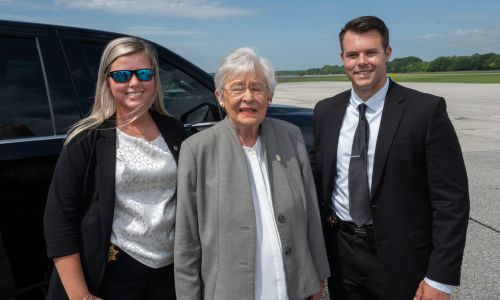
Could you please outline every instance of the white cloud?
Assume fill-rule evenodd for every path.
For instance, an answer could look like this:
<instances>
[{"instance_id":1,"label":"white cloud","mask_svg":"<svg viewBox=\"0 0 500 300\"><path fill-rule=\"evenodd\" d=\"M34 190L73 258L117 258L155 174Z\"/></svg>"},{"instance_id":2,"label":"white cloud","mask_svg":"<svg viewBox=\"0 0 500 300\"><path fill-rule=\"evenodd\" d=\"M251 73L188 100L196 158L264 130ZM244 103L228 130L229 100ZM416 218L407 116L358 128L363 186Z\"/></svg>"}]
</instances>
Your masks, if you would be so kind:
<instances>
[{"instance_id":1,"label":"white cloud","mask_svg":"<svg viewBox=\"0 0 500 300\"><path fill-rule=\"evenodd\" d=\"M223 5L216 2L205 0L152 0L141 2L134 0L55 0L55 3L63 7L76 9L91 10L106 11L110 13L125 14L150 14L173 17L186 18L194 18L198 19L243 16L251 15L257 12L253 10Z\"/></svg>"},{"instance_id":2,"label":"white cloud","mask_svg":"<svg viewBox=\"0 0 500 300\"><path fill-rule=\"evenodd\" d=\"M460 38L460 39L467 38L478 39L478 38L495 36L500 33L500 29L491 28L491 29L480 28L468 29L464 29L458 28L446 33L430 33L416 36L418 39L429 40L448 40Z\"/></svg>"},{"instance_id":3,"label":"white cloud","mask_svg":"<svg viewBox=\"0 0 500 300\"><path fill-rule=\"evenodd\" d=\"M49 21L45 18L40 16L31 15L11 14L5 14L1 13L0 15L0 19L5 20L20 21L25 22L42 23L46 23Z\"/></svg>"},{"instance_id":4,"label":"white cloud","mask_svg":"<svg viewBox=\"0 0 500 300\"><path fill-rule=\"evenodd\" d=\"M450 33L450 35L455 36L464 36L482 34L488 34L488 30L484 29L485 28L472 29L466 30L458 28Z\"/></svg>"},{"instance_id":5,"label":"white cloud","mask_svg":"<svg viewBox=\"0 0 500 300\"><path fill-rule=\"evenodd\" d=\"M429 58L433 59L438 56L457 55L470 55L474 53L482 53L497 52L500 47L500 41L497 36L500 36L500 28L496 27L491 27L489 28L477 28L467 29L459 28L442 33L431 33L418 36L417 37L420 41L418 47L422 47L426 49L427 53L423 55L423 59Z\"/></svg>"},{"instance_id":6,"label":"white cloud","mask_svg":"<svg viewBox=\"0 0 500 300\"><path fill-rule=\"evenodd\" d=\"M429 33L431 34L419 35L418 34L417 38L422 39L431 39L440 38L444 36L444 34L438 33Z\"/></svg>"},{"instance_id":7,"label":"white cloud","mask_svg":"<svg viewBox=\"0 0 500 300\"><path fill-rule=\"evenodd\" d=\"M194 36L202 34L198 31L188 30L179 30L162 27L150 26L134 26L129 28L128 28L127 32L132 35L141 36Z\"/></svg>"},{"instance_id":8,"label":"white cloud","mask_svg":"<svg viewBox=\"0 0 500 300\"><path fill-rule=\"evenodd\" d=\"M467 13L469 14L456 14L448 16L449 19L453 20L457 20L463 22L475 22L480 21L484 22L484 20L494 19L494 15L490 14L489 14Z\"/></svg>"}]
</instances>

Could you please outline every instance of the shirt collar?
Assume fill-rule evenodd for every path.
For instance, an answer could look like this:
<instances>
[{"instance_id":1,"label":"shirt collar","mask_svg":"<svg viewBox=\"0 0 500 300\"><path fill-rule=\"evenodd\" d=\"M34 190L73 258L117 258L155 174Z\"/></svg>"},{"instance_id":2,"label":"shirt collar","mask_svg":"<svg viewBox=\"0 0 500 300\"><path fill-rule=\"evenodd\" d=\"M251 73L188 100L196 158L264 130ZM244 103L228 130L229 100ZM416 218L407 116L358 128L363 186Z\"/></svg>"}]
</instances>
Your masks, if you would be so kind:
<instances>
[{"instance_id":1,"label":"shirt collar","mask_svg":"<svg viewBox=\"0 0 500 300\"><path fill-rule=\"evenodd\" d=\"M260 156L261 146L260 136L258 136L256 141L254 145L252 147L242 146L244 150L248 151L252 149Z\"/></svg>"},{"instance_id":2,"label":"shirt collar","mask_svg":"<svg viewBox=\"0 0 500 300\"><path fill-rule=\"evenodd\" d=\"M386 77L386 81L383 87L380 89L373 95L368 99L364 101L355 93L354 89L351 89L350 105L352 105L356 107L357 108L360 104L364 103L365 104L372 110L376 111L382 107L386 97L389 86L390 80Z\"/></svg>"}]
</instances>

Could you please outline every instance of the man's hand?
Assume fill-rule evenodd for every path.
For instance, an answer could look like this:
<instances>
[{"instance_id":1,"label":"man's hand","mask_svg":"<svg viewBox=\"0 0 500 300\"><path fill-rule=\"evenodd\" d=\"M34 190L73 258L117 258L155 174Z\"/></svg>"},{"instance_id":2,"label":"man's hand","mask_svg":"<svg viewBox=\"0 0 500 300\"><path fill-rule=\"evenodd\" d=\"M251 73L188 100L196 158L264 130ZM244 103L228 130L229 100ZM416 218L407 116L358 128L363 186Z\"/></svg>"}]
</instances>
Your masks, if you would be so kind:
<instances>
[{"instance_id":1,"label":"man's hand","mask_svg":"<svg viewBox=\"0 0 500 300\"><path fill-rule=\"evenodd\" d=\"M415 295L414 300L449 300L450 298L450 294L440 291L427 284L423 279L420 283Z\"/></svg>"}]
</instances>

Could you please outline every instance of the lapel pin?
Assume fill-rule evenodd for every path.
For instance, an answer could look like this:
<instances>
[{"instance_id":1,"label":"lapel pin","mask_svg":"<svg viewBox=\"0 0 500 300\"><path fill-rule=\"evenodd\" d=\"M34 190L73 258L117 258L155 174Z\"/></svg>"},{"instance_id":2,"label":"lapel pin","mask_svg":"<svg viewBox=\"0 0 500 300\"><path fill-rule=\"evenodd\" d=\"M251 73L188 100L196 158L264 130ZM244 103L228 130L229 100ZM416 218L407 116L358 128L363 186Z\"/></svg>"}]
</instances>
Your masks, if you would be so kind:
<instances>
[{"instance_id":1,"label":"lapel pin","mask_svg":"<svg viewBox=\"0 0 500 300\"><path fill-rule=\"evenodd\" d=\"M176 145L173 146L174 151L178 151L178 146Z\"/></svg>"},{"instance_id":2,"label":"lapel pin","mask_svg":"<svg viewBox=\"0 0 500 300\"><path fill-rule=\"evenodd\" d=\"M281 161L281 158L279 154L276 154L276 159L279 161Z\"/></svg>"},{"instance_id":3,"label":"lapel pin","mask_svg":"<svg viewBox=\"0 0 500 300\"><path fill-rule=\"evenodd\" d=\"M120 251L116 250L114 245L110 245L108 249L108 262L115 261L117 260L117 255L119 252Z\"/></svg>"}]
</instances>

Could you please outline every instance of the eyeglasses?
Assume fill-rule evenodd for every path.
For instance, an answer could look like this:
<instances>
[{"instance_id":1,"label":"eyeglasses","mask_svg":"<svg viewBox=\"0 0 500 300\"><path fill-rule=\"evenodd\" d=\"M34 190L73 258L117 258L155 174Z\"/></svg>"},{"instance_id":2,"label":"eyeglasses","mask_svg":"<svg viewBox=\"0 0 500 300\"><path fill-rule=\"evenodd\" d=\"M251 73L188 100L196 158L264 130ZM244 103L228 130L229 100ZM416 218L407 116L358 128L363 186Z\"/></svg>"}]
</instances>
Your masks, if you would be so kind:
<instances>
[{"instance_id":1,"label":"eyeglasses","mask_svg":"<svg viewBox=\"0 0 500 300\"><path fill-rule=\"evenodd\" d=\"M133 74L135 74L138 80L141 81L147 81L151 80L155 73L153 69L147 68L143 69L133 70L120 70L109 72L107 75L113 79L116 83L126 83L130 81L132 77Z\"/></svg>"},{"instance_id":2,"label":"eyeglasses","mask_svg":"<svg viewBox=\"0 0 500 300\"><path fill-rule=\"evenodd\" d=\"M247 89L249 89L251 94L254 96L261 96L265 94L266 88L263 84L258 84L247 86L241 84L237 84L232 86L228 89L222 89L225 91L229 93L231 97L238 97L244 94Z\"/></svg>"}]
</instances>

